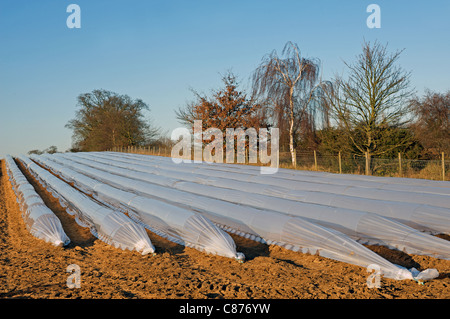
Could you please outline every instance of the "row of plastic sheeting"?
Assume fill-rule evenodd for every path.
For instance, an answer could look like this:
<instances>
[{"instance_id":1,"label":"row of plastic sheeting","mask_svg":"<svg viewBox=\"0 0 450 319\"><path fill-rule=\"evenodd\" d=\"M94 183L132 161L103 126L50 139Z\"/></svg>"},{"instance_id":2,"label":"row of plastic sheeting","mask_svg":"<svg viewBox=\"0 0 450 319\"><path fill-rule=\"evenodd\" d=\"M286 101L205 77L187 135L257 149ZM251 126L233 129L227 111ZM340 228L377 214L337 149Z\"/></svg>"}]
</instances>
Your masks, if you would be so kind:
<instances>
[{"instance_id":1,"label":"row of plastic sheeting","mask_svg":"<svg viewBox=\"0 0 450 319\"><path fill-rule=\"evenodd\" d=\"M292 216L271 210L244 205L214 198L210 196L196 194L172 188L181 181L175 181L162 176L156 176L161 183L152 183L139 178L132 173L144 174L128 169L122 169L116 166L96 162L93 157L88 160L82 158L90 155L77 153L79 154L59 154L36 156L32 158L50 169L63 170L70 169L98 181L140 195L155 198L179 205L199 212L228 231L255 240L270 244L277 244L293 250L320 255L329 258L365 267L375 264L379 266L386 277L397 279L414 279L413 273L405 268L393 264L344 234L334 229L317 224L307 219L297 216ZM423 280L434 278L438 272L430 270L416 275ZM81 176L76 175L75 181L82 180Z\"/></svg>"},{"instance_id":2,"label":"row of plastic sheeting","mask_svg":"<svg viewBox=\"0 0 450 319\"><path fill-rule=\"evenodd\" d=\"M64 246L69 244L70 240L64 231L60 221L57 217L45 204L40 196L36 192L32 185L28 181L16 164L11 156L7 155L5 159L7 173L18 202L26 228L32 235L49 243L55 246Z\"/></svg>"},{"instance_id":3,"label":"row of plastic sheeting","mask_svg":"<svg viewBox=\"0 0 450 319\"><path fill-rule=\"evenodd\" d=\"M319 191L294 190L289 188L248 181L238 178L244 173L227 173L231 168L208 164L174 164L170 159L162 157L137 155L133 154L113 153L109 154L101 153L88 153L92 156L96 156L98 160L114 160L116 165L123 168L133 163L135 169L146 173L162 175L175 178L207 185L242 191L260 195L256 204L260 204L263 200L265 205L278 206L277 201L274 197L307 203L324 205L346 209L365 211L394 219L413 228L434 234L441 233L450 234L450 212L448 208L441 207L425 204L366 198ZM249 170L255 172L253 167L249 165ZM450 202L450 194L446 199ZM217 170L212 169L218 166Z\"/></svg>"},{"instance_id":4,"label":"row of plastic sheeting","mask_svg":"<svg viewBox=\"0 0 450 319\"><path fill-rule=\"evenodd\" d=\"M360 182L369 182L376 187L375 183L385 185L396 185L401 187L399 188L409 189L414 191L414 188L410 188L412 186L417 186L420 188L415 188L419 193L421 187L430 188L432 189L425 189L426 193L433 189L438 192L436 193L449 194L450 182L448 181L439 181L423 179L410 178L373 176L369 175L341 174L318 171L296 170L283 168L279 168L276 174L278 177L287 178L293 178L295 179L304 176L322 177L327 178L327 182L335 182L349 180ZM224 163L220 164L216 163L208 163L204 162L205 166L210 166L210 168L228 171L229 170L237 172L241 172L247 174L259 174L261 169L257 166L251 166L239 164L228 164ZM193 161L183 159L183 162L191 164ZM437 190L437 188L445 188L448 190ZM361 183L360 186L369 185L365 183Z\"/></svg>"},{"instance_id":5,"label":"row of plastic sheeting","mask_svg":"<svg viewBox=\"0 0 450 319\"><path fill-rule=\"evenodd\" d=\"M450 259L450 246L447 241L412 228L392 219L375 214L357 210L347 209L324 205L307 203L247 192L245 189L263 187L265 185L256 185L249 183L244 183L238 190L234 189L235 182L230 185L223 178L217 181L216 186L212 186L209 179L203 176L198 179L190 175L192 182L187 182L188 174L178 172L172 173L168 170L155 170L137 163L129 159L125 162L92 155L88 152L68 155L60 155L79 163L117 175L126 176L134 180L139 180L193 194L193 198L202 198L202 201L216 199L229 203L233 203L261 209L267 209L292 216L302 217L321 225L341 232L362 243L367 244L383 245L392 248L401 250L411 254L426 255L439 258ZM227 187L217 187L225 184Z\"/></svg>"},{"instance_id":6,"label":"row of plastic sheeting","mask_svg":"<svg viewBox=\"0 0 450 319\"><path fill-rule=\"evenodd\" d=\"M135 250L142 253L143 255L154 252L155 249L150 240L144 228L130 219L126 215L106 207L86 196L46 170L42 168L25 156L18 156L19 160L22 161L30 172L34 176L55 196L66 209L70 213L75 215L76 220L81 226L88 227L93 235L108 244L121 249Z\"/></svg>"},{"instance_id":7,"label":"row of plastic sheeting","mask_svg":"<svg viewBox=\"0 0 450 319\"><path fill-rule=\"evenodd\" d=\"M247 165L249 170L233 168L234 165L228 164L222 167L218 164L198 163L181 163L176 166L183 167L196 168L197 172L201 171L206 175L221 177L260 184L264 184L272 186L279 186L300 191L304 190L324 192L370 199L412 203L430 205L450 209L450 203L449 199L450 194L450 190L447 186L450 182L446 182L433 186L433 184L421 185L411 185L395 183L369 181L353 179L326 178L319 175L313 176L297 173L296 169L290 174L285 171L276 173L271 175L261 175L253 166ZM143 162L150 163L168 163L172 167L173 162L171 158L156 156L151 157L137 154L133 154L115 153L115 156L124 156L128 158L137 157Z\"/></svg>"},{"instance_id":8,"label":"row of plastic sheeting","mask_svg":"<svg viewBox=\"0 0 450 319\"><path fill-rule=\"evenodd\" d=\"M240 260L244 260L244 254L236 252L236 246L231 236L219 228L206 218L190 210L153 198L140 196L135 193L122 190L104 183L100 180L96 180L81 174L70 168L66 165L62 165L50 160L44 156L31 156L31 158L49 170L57 174L66 181L74 184L78 188L87 193L91 194L100 201L126 213L133 219L151 231L174 242L206 252Z\"/></svg>"},{"instance_id":9,"label":"row of plastic sheeting","mask_svg":"<svg viewBox=\"0 0 450 319\"><path fill-rule=\"evenodd\" d=\"M329 185L338 185L346 187L351 186L382 190L432 194L436 194L450 196L450 182L432 181L415 182L409 183L396 181L397 178L384 179L380 180L370 180L370 176L334 174L322 172L282 169L271 176L267 176L263 179L274 179L272 178L299 181ZM206 174L212 171L230 173L230 177L236 174L241 174L247 177L252 176L260 176L260 169L256 166L229 164L207 163L196 163L193 161L181 162L179 166L200 167ZM111 152L107 155L123 156L129 158L138 158L144 162L153 163L164 163L173 162L171 158L158 156L146 156L138 154L116 153Z\"/></svg>"}]
</instances>

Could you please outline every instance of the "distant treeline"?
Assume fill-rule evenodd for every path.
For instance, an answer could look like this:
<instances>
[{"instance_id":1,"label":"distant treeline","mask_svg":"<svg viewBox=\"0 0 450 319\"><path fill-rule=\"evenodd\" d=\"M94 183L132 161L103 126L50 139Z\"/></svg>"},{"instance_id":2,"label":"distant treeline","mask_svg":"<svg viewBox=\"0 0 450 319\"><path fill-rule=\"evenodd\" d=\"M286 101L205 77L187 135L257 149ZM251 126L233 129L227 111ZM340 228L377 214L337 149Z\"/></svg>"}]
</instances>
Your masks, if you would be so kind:
<instances>
[{"instance_id":1,"label":"distant treeline","mask_svg":"<svg viewBox=\"0 0 450 319\"><path fill-rule=\"evenodd\" d=\"M236 76L230 71L223 76L223 87L214 90L210 96L193 91L194 100L175 111L175 115L182 125L192 128L193 120L202 120L203 128L216 127L225 132L225 128L279 128L280 140L280 149L289 152L294 166L297 152L317 150L322 154L342 152L371 157L396 157L399 152L406 158L430 159L439 157L442 151L450 155L450 92L434 92L429 90L422 96L417 96L409 83L411 73L402 69L397 63L402 51L388 53L387 47L377 43L364 43L361 52L352 63L345 62L346 77L338 75L326 81L320 78L320 61L316 58L306 58L301 55L298 45L288 41L280 55L275 51L265 56L251 77L251 86L247 92L241 88ZM149 118L150 107L142 100L104 90L95 90L90 93L84 93L77 96L78 108L74 118L65 126L73 131L72 151L101 151L115 148L159 146L170 147L173 143ZM50 152L55 149L47 149L42 152Z\"/></svg>"}]
</instances>

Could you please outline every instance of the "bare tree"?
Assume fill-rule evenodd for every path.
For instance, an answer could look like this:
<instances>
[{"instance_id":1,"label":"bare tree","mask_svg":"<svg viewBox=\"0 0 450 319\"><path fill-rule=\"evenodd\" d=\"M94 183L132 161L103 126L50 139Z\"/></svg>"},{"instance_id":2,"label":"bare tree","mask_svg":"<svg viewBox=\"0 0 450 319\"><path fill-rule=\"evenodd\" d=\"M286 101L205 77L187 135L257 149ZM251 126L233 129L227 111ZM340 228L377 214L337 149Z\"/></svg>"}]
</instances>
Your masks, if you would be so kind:
<instances>
[{"instance_id":1,"label":"bare tree","mask_svg":"<svg viewBox=\"0 0 450 319\"><path fill-rule=\"evenodd\" d=\"M287 42L282 52L282 57L278 56L275 50L270 54L264 57L261 63L254 73L252 78L254 95L264 98L273 102L275 115L279 120L287 113L289 124L289 145L293 166L296 166L296 160L294 138L294 133L295 129L294 125L296 118L304 114L313 96L313 93L318 76L318 71L319 67L317 62L311 59L303 58L297 45L291 42Z\"/></svg>"},{"instance_id":2,"label":"bare tree","mask_svg":"<svg viewBox=\"0 0 450 319\"><path fill-rule=\"evenodd\" d=\"M408 122L410 113L408 101L413 93L409 88L410 84L410 73L406 72L396 64L402 51L398 51L392 54L387 53L386 47L376 42L374 44L364 43L362 52L354 64L345 63L349 71L348 79L344 80L341 76L337 76L332 84L328 83L324 89L327 105L337 124L351 141L355 149L362 155L367 155L370 161L371 155L380 155L411 142L406 139L392 143L388 143L386 138L391 132L392 128L401 126Z\"/></svg>"}]
</instances>

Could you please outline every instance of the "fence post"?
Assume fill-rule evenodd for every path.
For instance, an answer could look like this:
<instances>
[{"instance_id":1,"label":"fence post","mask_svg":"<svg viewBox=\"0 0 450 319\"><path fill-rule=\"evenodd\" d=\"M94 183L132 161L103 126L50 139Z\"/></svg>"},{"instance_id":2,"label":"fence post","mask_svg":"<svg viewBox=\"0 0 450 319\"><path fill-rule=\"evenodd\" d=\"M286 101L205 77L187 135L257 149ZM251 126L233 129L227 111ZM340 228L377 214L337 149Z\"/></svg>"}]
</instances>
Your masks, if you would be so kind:
<instances>
[{"instance_id":1,"label":"fence post","mask_svg":"<svg viewBox=\"0 0 450 319\"><path fill-rule=\"evenodd\" d=\"M444 152L442 152L442 180L445 181L445 163L444 156Z\"/></svg>"},{"instance_id":2,"label":"fence post","mask_svg":"<svg viewBox=\"0 0 450 319\"><path fill-rule=\"evenodd\" d=\"M316 172L318 168L317 165L317 161L316 150L314 150L314 154L315 168Z\"/></svg>"},{"instance_id":3,"label":"fence post","mask_svg":"<svg viewBox=\"0 0 450 319\"><path fill-rule=\"evenodd\" d=\"M399 167L399 176L401 177L403 176L402 171L402 165L401 154L399 151L398 155Z\"/></svg>"},{"instance_id":4,"label":"fence post","mask_svg":"<svg viewBox=\"0 0 450 319\"><path fill-rule=\"evenodd\" d=\"M340 150L338 154L339 164L339 173L342 174L341 158L341 152Z\"/></svg>"}]
</instances>

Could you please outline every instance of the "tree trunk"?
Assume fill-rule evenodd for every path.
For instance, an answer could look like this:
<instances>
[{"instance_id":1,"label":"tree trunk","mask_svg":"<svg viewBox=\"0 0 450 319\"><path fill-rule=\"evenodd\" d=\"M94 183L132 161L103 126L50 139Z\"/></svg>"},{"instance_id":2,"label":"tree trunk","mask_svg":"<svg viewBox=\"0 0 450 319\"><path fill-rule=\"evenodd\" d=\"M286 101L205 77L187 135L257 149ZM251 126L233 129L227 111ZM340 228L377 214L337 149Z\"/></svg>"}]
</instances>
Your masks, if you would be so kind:
<instances>
[{"instance_id":1,"label":"tree trunk","mask_svg":"<svg viewBox=\"0 0 450 319\"><path fill-rule=\"evenodd\" d=\"M367 139L366 154L366 175L371 175L371 153L370 148L372 144L372 131L371 128L368 132L367 130L367 135L368 141Z\"/></svg>"},{"instance_id":2,"label":"tree trunk","mask_svg":"<svg viewBox=\"0 0 450 319\"><path fill-rule=\"evenodd\" d=\"M293 90L293 86L290 91L290 112L289 141L290 151L292 160L292 164L295 169L296 167L296 153L294 147L294 113Z\"/></svg>"},{"instance_id":3,"label":"tree trunk","mask_svg":"<svg viewBox=\"0 0 450 319\"><path fill-rule=\"evenodd\" d=\"M294 148L293 133L293 122L290 123L290 128L289 132L290 136L290 150L292 162L293 167L295 168L296 166L296 153Z\"/></svg>"},{"instance_id":4,"label":"tree trunk","mask_svg":"<svg viewBox=\"0 0 450 319\"><path fill-rule=\"evenodd\" d=\"M112 138L113 146L115 147L117 146L116 143L115 129L113 129L112 132Z\"/></svg>"},{"instance_id":5,"label":"tree trunk","mask_svg":"<svg viewBox=\"0 0 450 319\"><path fill-rule=\"evenodd\" d=\"M368 148L365 154L366 160L365 175L371 175L371 154L369 149Z\"/></svg>"}]
</instances>

